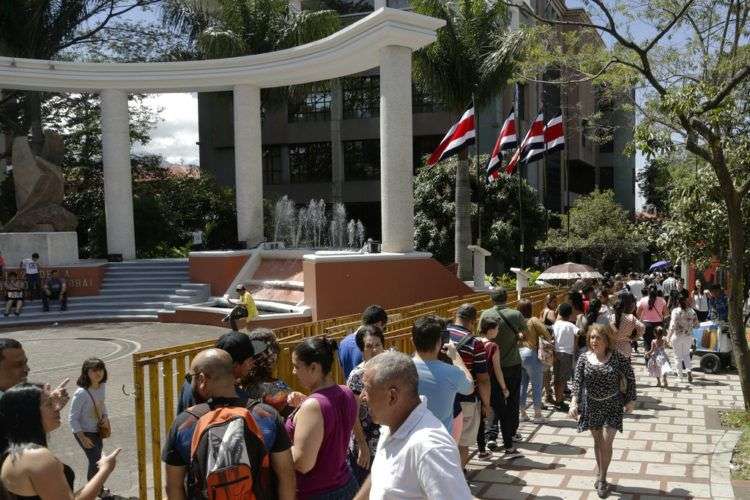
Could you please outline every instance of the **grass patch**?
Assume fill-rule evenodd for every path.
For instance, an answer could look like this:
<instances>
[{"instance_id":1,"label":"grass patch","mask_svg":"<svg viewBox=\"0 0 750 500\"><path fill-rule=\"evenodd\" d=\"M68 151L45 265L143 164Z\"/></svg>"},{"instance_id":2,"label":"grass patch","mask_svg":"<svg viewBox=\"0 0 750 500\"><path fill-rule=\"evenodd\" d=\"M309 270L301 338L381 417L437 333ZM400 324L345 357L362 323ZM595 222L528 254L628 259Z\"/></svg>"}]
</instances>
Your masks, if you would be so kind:
<instances>
[{"instance_id":1,"label":"grass patch","mask_svg":"<svg viewBox=\"0 0 750 500\"><path fill-rule=\"evenodd\" d=\"M750 480L750 412L742 410L721 411L719 414L722 426L742 430L742 434L733 452L731 462L732 478L740 480Z\"/></svg>"}]
</instances>

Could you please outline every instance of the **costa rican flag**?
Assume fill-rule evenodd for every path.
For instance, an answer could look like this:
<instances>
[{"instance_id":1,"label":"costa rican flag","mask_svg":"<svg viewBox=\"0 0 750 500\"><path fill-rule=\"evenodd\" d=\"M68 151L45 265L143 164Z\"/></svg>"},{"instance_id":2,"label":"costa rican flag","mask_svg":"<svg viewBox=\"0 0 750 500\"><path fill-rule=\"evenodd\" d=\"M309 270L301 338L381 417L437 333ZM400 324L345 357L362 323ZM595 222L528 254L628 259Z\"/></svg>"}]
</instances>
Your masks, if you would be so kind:
<instances>
[{"instance_id":1,"label":"costa rican flag","mask_svg":"<svg viewBox=\"0 0 750 500\"><path fill-rule=\"evenodd\" d=\"M448 157L458 152L463 147L474 143L476 134L475 127L474 107L467 109L458 122L451 127L437 148L431 155L427 161L428 166L433 166L443 159Z\"/></svg>"},{"instance_id":2,"label":"costa rican flag","mask_svg":"<svg viewBox=\"0 0 750 500\"><path fill-rule=\"evenodd\" d=\"M519 161L525 164L540 159L544 154L544 127L543 114L539 113L524 138L520 146L516 151L511 159L505 169L506 173L511 174L515 171Z\"/></svg>"},{"instance_id":3,"label":"costa rican flag","mask_svg":"<svg viewBox=\"0 0 750 500\"><path fill-rule=\"evenodd\" d=\"M486 169L488 176L491 176L498 168L501 163L500 151L512 149L517 146L517 141L515 121L514 111L512 107L511 110L502 127L499 134Z\"/></svg>"},{"instance_id":4,"label":"costa rican flag","mask_svg":"<svg viewBox=\"0 0 750 500\"><path fill-rule=\"evenodd\" d=\"M546 126L544 132L544 137L547 153L565 149L565 138L564 134L562 114L560 114L549 121Z\"/></svg>"}]
</instances>

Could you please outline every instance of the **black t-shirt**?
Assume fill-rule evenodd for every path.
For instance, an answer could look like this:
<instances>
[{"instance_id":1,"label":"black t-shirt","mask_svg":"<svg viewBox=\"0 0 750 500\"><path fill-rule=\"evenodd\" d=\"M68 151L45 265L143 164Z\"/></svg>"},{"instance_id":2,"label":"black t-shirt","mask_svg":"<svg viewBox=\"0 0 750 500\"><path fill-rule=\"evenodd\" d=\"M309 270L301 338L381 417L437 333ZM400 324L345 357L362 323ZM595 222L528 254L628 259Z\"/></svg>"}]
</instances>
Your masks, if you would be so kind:
<instances>
[{"instance_id":1,"label":"black t-shirt","mask_svg":"<svg viewBox=\"0 0 750 500\"><path fill-rule=\"evenodd\" d=\"M162 452L162 461L168 465L189 467L190 461L190 451L192 439L197 421L194 416L186 412L182 412L175 418ZM283 420L274 408L264 403L257 403L252 405L251 412L257 424L263 435L263 439L267 452L274 453L282 452L291 448L291 442L285 429ZM239 398L216 398L207 402L211 408L223 406L245 406ZM188 499L191 499L192 483L191 474L186 474Z\"/></svg>"}]
</instances>

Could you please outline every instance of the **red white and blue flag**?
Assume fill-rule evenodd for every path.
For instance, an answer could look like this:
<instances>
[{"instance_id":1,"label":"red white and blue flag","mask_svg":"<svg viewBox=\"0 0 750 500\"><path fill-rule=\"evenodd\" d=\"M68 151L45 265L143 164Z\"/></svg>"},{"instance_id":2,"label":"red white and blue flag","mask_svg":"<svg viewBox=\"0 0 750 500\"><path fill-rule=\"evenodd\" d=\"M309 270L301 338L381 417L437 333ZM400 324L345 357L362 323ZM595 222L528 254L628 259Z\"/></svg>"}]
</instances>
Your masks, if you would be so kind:
<instances>
[{"instance_id":1,"label":"red white and blue flag","mask_svg":"<svg viewBox=\"0 0 750 500\"><path fill-rule=\"evenodd\" d=\"M464 147L474 143L476 135L474 108L472 107L465 112L457 123L451 127L436 149L431 155L427 161L428 166L433 166L443 159L455 154Z\"/></svg>"},{"instance_id":2,"label":"red white and blue flag","mask_svg":"<svg viewBox=\"0 0 750 500\"><path fill-rule=\"evenodd\" d=\"M546 126L544 132L544 138L546 150L548 153L564 149L565 145L565 137L564 135L562 113L549 121Z\"/></svg>"},{"instance_id":3,"label":"red white and blue flag","mask_svg":"<svg viewBox=\"0 0 750 500\"><path fill-rule=\"evenodd\" d=\"M503 124L492 152L490 159L486 168L487 175L490 176L498 169L502 162L501 157L501 151L512 149L517 146L517 140L515 119L514 110L512 109Z\"/></svg>"},{"instance_id":4,"label":"red white and blue flag","mask_svg":"<svg viewBox=\"0 0 750 500\"><path fill-rule=\"evenodd\" d=\"M515 171L519 162L525 164L540 159L544 154L544 127L543 114L539 113L530 128L521 144L509 162L505 169L506 173L511 174Z\"/></svg>"}]
</instances>

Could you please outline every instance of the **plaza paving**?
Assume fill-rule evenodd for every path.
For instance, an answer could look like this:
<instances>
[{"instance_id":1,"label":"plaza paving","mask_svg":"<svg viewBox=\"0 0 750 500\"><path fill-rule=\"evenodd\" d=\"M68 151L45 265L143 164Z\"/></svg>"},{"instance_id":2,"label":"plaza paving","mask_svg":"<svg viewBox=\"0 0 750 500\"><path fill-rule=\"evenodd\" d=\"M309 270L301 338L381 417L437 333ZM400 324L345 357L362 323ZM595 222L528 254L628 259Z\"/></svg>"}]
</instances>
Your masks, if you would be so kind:
<instances>
[{"instance_id":1,"label":"plaza paving","mask_svg":"<svg viewBox=\"0 0 750 500\"><path fill-rule=\"evenodd\" d=\"M692 386L684 384L666 389L652 387L654 380L646 375L641 357L636 359L639 396L638 410L625 420L625 432L615 440L611 480L617 487L610 498L646 499L657 498L735 498L728 477L728 465L734 434L710 427L713 408L741 407L742 401L737 375L697 375ZM30 380L55 383L65 377L71 377L69 388L72 394L82 361L87 356L100 356L107 362L109 377L107 400L114 431L105 448L123 447L117 468L107 484L114 492L126 498L137 498L137 481L131 359L132 352L219 336L223 329L193 325L147 323L109 323L0 332L0 336L12 336L24 343L31 365ZM487 461L471 461L473 493L479 498L519 498L570 499L597 498L593 488L595 462L592 439L588 433L577 434L574 422L560 413L552 413L546 425L521 424L524 441L518 444L525 457L508 462L497 456ZM69 430L66 408L63 412L63 426L52 434L50 446L63 461L73 467L77 475L76 488L82 487L86 460Z\"/></svg>"}]
</instances>

